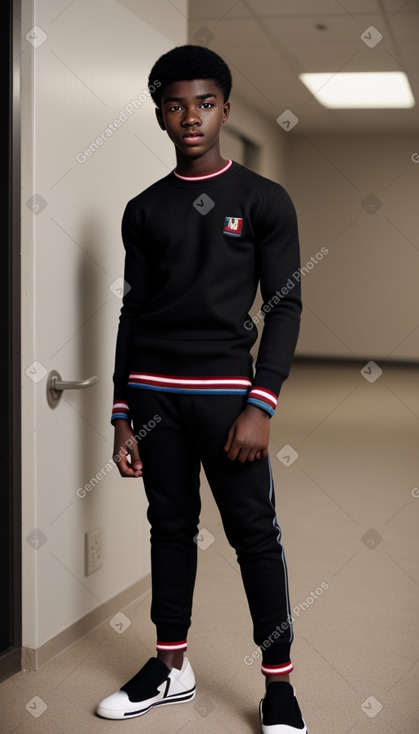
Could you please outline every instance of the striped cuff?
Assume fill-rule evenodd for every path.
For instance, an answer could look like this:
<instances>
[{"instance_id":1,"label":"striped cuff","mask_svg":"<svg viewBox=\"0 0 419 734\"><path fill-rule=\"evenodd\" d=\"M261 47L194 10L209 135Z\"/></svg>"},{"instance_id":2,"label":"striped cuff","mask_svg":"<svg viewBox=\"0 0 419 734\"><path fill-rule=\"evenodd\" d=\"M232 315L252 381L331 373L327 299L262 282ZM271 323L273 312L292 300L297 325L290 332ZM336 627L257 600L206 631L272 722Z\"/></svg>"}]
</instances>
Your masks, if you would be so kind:
<instances>
[{"instance_id":1,"label":"striped cuff","mask_svg":"<svg viewBox=\"0 0 419 734\"><path fill-rule=\"evenodd\" d=\"M292 672L293 668L293 664L292 664L291 660L286 663L282 663L277 665L267 665L262 662L261 669L262 673L267 676L278 675L282 675L287 674Z\"/></svg>"},{"instance_id":2,"label":"striped cuff","mask_svg":"<svg viewBox=\"0 0 419 734\"><path fill-rule=\"evenodd\" d=\"M252 387L249 393L247 402L260 408L266 412L271 416L273 416L277 405L277 397L274 393L269 390L265 388L257 387Z\"/></svg>"},{"instance_id":3,"label":"striped cuff","mask_svg":"<svg viewBox=\"0 0 419 734\"><path fill-rule=\"evenodd\" d=\"M129 408L128 404L124 401L115 401L113 405L112 411L111 424L115 419L120 418L124 419L128 421L130 420L129 412Z\"/></svg>"},{"instance_id":4,"label":"striped cuff","mask_svg":"<svg viewBox=\"0 0 419 734\"><path fill-rule=\"evenodd\" d=\"M175 642L166 642L156 641L156 650L159 651L182 650L187 650L187 639Z\"/></svg>"}]
</instances>

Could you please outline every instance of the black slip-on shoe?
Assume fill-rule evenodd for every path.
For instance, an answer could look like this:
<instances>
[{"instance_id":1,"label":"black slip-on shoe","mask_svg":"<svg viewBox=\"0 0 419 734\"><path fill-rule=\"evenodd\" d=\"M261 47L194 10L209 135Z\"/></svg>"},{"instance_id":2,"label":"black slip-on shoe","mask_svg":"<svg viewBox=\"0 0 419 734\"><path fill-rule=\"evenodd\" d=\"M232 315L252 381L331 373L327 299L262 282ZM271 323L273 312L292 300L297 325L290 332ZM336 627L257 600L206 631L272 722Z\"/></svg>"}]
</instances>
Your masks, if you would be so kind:
<instances>
[{"instance_id":1,"label":"black slip-on shoe","mask_svg":"<svg viewBox=\"0 0 419 734\"><path fill-rule=\"evenodd\" d=\"M195 678L191 665L185 656L181 671L175 668L171 670L158 658L150 658L140 671L118 691L102 700L95 711L99 716L110 719L126 719L142 715L158 706L186 702L194 698L196 690Z\"/></svg>"},{"instance_id":2,"label":"black slip-on shoe","mask_svg":"<svg viewBox=\"0 0 419 734\"><path fill-rule=\"evenodd\" d=\"M262 734L308 734L292 685L287 682L281 681L269 683L265 697L260 702L259 710L261 722Z\"/></svg>"}]
</instances>

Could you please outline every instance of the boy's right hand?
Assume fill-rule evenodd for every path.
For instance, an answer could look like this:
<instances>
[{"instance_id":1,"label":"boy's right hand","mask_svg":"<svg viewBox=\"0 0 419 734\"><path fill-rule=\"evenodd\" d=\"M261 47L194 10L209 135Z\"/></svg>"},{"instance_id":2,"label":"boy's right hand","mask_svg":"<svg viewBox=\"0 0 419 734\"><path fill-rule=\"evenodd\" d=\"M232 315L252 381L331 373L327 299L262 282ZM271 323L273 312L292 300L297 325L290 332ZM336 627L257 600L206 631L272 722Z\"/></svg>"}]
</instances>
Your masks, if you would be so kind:
<instances>
[{"instance_id":1,"label":"boy's right hand","mask_svg":"<svg viewBox=\"0 0 419 734\"><path fill-rule=\"evenodd\" d=\"M142 476L142 465L137 444L134 433L129 422L124 419L116 419L114 422L115 431L114 438L114 450L113 454L121 477L138 477ZM115 459L116 455L120 459Z\"/></svg>"}]
</instances>

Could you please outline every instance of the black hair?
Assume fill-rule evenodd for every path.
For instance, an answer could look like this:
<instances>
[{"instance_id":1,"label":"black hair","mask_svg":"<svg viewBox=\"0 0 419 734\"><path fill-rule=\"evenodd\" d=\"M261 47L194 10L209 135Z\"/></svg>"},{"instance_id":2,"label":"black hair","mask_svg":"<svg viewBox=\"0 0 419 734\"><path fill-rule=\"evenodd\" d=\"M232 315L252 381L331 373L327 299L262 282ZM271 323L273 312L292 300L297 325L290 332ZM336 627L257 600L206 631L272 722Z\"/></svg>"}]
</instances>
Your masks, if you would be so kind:
<instances>
[{"instance_id":1,"label":"black hair","mask_svg":"<svg viewBox=\"0 0 419 734\"><path fill-rule=\"evenodd\" d=\"M162 92L164 88L173 82L197 79L213 79L215 83L223 92L224 102L228 101L232 85L232 79L230 69L220 56L208 48L196 45L189 44L174 48L160 57L154 65L150 73L148 83L150 93L156 105L160 108Z\"/></svg>"}]
</instances>

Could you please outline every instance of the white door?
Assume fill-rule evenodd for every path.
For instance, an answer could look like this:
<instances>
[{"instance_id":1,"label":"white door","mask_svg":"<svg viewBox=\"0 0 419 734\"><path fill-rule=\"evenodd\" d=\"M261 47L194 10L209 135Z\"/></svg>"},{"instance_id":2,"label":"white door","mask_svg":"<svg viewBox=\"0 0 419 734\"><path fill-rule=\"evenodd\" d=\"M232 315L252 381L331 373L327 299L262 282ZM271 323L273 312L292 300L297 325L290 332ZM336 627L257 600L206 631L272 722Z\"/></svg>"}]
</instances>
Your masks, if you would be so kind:
<instances>
[{"instance_id":1,"label":"white door","mask_svg":"<svg viewBox=\"0 0 419 734\"><path fill-rule=\"evenodd\" d=\"M114 349L120 304L124 256L119 226L126 201L174 167L173 148L154 120L154 105L146 91L148 72L158 56L174 46L186 42L186 0L177 3L109 0L68 0L23 0L21 93L22 135L22 363L23 646L28 650L27 664L37 664L33 652L65 630L71 636L72 625L96 609L102 619L112 614L112 599L123 592L134 595L149 572L149 534L141 480L122 480L111 460L113 432L110 422ZM83 380L96 374L101 380L90 389L65 391L58 405L52 409L47 402L46 385L50 371L57 370L64 381ZM85 534L98 529L102 531L101 568L85 576ZM48 656L48 645L38 657L41 664Z\"/></svg>"}]
</instances>

